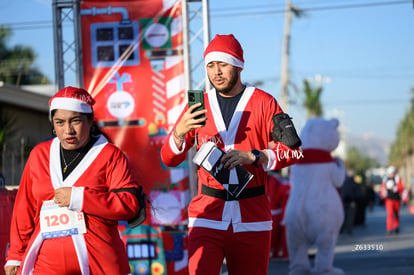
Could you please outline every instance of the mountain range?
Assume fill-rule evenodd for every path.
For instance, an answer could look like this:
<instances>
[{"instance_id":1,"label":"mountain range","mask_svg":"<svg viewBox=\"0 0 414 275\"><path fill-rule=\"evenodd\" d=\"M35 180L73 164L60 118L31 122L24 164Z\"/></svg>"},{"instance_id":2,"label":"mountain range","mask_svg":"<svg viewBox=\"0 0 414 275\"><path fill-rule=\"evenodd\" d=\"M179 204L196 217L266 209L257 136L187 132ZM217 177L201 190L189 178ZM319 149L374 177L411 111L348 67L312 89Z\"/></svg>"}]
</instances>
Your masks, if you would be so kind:
<instances>
[{"instance_id":1,"label":"mountain range","mask_svg":"<svg viewBox=\"0 0 414 275\"><path fill-rule=\"evenodd\" d=\"M377 160L380 165L386 166L388 161L388 156L392 140L386 139L386 138L367 135L361 135L347 134L345 140L346 146L348 149L352 147L357 148L361 153L361 154Z\"/></svg>"}]
</instances>

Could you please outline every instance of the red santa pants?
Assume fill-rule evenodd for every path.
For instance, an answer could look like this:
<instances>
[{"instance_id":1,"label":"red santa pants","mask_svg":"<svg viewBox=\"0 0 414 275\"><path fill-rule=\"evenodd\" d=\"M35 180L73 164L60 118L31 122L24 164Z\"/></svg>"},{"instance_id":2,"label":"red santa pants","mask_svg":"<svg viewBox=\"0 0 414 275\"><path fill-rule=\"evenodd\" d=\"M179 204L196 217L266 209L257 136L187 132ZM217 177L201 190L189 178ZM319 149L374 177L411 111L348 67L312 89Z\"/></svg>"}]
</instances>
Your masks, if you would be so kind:
<instances>
[{"instance_id":1,"label":"red santa pants","mask_svg":"<svg viewBox=\"0 0 414 275\"><path fill-rule=\"evenodd\" d=\"M71 275L76 275L81 274L80 268L74 245L71 237L61 237L63 238L50 239L44 240L36 261L33 274L46 275L58 275L62 274Z\"/></svg>"},{"instance_id":2,"label":"red santa pants","mask_svg":"<svg viewBox=\"0 0 414 275\"><path fill-rule=\"evenodd\" d=\"M281 214L276 215L272 216L273 221L273 225L271 241L271 249L273 250L273 254L272 257L275 258L279 257L279 253L281 252L281 253L280 257L284 258L288 258L288 252L286 236L286 228L285 226L281 224L283 217Z\"/></svg>"},{"instance_id":3,"label":"red santa pants","mask_svg":"<svg viewBox=\"0 0 414 275\"><path fill-rule=\"evenodd\" d=\"M398 200L387 199L386 198L385 203L387 214L386 225L387 231L390 231L399 228L399 219L400 201Z\"/></svg>"},{"instance_id":4,"label":"red santa pants","mask_svg":"<svg viewBox=\"0 0 414 275\"><path fill-rule=\"evenodd\" d=\"M227 231L198 227L193 227L189 229L188 247L189 251L189 275L216 275L220 274L224 256L226 259L228 274L247 275L254 275L267 274L268 270L270 247L271 231L251 232L242 232L234 233L231 225Z\"/></svg>"}]
</instances>

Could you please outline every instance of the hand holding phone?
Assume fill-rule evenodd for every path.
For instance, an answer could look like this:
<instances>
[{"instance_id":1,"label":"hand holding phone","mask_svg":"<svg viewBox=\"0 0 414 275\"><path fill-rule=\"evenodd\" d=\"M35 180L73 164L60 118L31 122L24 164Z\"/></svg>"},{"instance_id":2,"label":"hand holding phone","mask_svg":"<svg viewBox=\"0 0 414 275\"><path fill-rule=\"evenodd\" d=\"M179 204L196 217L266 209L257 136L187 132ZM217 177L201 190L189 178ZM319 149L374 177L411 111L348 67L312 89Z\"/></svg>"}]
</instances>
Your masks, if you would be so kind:
<instances>
[{"instance_id":1,"label":"hand holding phone","mask_svg":"<svg viewBox=\"0 0 414 275\"><path fill-rule=\"evenodd\" d=\"M205 108L204 103L204 95L202 90L191 90L187 91L188 104L189 108L195 104L197 103L201 103L201 106L197 107L193 112L194 112L206 109ZM196 117L194 118L197 119L203 118L206 116L203 114ZM205 121L199 124L205 125Z\"/></svg>"}]
</instances>

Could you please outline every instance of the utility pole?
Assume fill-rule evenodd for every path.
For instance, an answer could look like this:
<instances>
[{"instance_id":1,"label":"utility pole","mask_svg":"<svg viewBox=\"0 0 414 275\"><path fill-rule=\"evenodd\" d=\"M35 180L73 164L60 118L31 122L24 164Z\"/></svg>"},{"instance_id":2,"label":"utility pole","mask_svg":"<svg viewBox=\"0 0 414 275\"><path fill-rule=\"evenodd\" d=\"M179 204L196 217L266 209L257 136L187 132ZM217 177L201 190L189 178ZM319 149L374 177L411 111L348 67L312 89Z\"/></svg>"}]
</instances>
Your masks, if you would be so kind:
<instances>
[{"instance_id":1,"label":"utility pole","mask_svg":"<svg viewBox=\"0 0 414 275\"><path fill-rule=\"evenodd\" d=\"M289 79L289 71L288 67L289 61L290 39L290 32L292 17L292 6L290 0L286 0L285 17L284 33L283 40L282 52L281 75L281 84L280 103L283 110L287 113L289 108L289 95L288 91Z\"/></svg>"}]
</instances>

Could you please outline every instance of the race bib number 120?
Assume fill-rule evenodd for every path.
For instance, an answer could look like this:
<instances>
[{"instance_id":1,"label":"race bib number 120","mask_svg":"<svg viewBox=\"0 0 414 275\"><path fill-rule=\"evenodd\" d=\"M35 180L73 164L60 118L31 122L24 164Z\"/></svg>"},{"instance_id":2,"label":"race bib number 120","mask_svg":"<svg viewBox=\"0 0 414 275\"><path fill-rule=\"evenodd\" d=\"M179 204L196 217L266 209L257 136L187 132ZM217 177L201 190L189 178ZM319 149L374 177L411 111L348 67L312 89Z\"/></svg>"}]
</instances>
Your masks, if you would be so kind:
<instances>
[{"instance_id":1,"label":"race bib number 120","mask_svg":"<svg viewBox=\"0 0 414 275\"><path fill-rule=\"evenodd\" d=\"M60 207L56 204L54 200L43 201L43 203L40 214L40 222L41 232L43 239L54 238L86 233L86 227L83 212L69 210L67 207Z\"/></svg>"}]
</instances>

